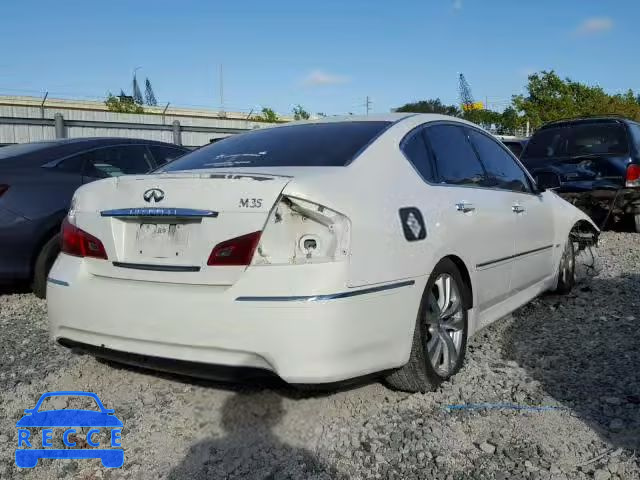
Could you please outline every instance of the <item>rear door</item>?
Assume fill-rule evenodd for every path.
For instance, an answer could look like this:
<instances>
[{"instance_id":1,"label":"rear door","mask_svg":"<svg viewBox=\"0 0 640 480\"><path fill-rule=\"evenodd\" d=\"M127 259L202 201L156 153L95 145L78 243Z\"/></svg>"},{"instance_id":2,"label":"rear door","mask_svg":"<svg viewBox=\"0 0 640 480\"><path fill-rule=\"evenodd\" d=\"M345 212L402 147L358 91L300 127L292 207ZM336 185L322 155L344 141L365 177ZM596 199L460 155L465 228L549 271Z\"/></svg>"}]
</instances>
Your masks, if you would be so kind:
<instances>
[{"instance_id":1,"label":"rear door","mask_svg":"<svg viewBox=\"0 0 640 480\"><path fill-rule=\"evenodd\" d=\"M510 203L509 193L485 188L486 173L468 139L465 129L459 125L447 124L428 126L425 130L427 141L433 156L438 199L443 215L441 220L442 228L446 229L445 236L453 251L461 252L475 271L476 283L477 303L480 310L488 308L506 298L510 290L510 279L515 237L515 218L509 210Z\"/></svg>"},{"instance_id":2,"label":"rear door","mask_svg":"<svg viewBox=\"0 0 640 480\"><path fill-rule=\"evenodd\" d=\"M467 128L468 135L488 173L489 187L502 194L506 201L503 208L515 221L515 248L511 281L511 288L519 292L544 279L553 273L552 254L554 247L554 222L550 205L542 194L537 194L530 179L523 169L504 146L487 134L477 129Z\"/></svg>"}]
</instances>

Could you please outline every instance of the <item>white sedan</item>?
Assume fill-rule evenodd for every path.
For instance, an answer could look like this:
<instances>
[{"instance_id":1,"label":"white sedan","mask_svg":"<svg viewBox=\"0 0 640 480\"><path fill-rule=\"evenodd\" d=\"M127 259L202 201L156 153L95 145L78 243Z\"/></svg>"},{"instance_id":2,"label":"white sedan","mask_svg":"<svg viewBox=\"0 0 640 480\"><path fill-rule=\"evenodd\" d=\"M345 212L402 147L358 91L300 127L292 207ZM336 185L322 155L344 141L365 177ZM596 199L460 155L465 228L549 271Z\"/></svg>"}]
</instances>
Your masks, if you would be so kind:
<instances>
[{"instance_id":1,"label":"white sedan","mask_svg":"<svg viewBox=\"0 0 640 480\"><path fill-rule=\"evenodd\" d=\"M597 242L598 228L578 209L537 185L516 158L494 137L464 120L437 115L394 114L379 116L336 118L287 124L233 136L192 152L150 175L112 177L79 188L62 231L62 252L49 274L47 297L51 337L64 345L85 348L102 355L163 360L164 368L182 363L204 367L216 365L265 369L294 384L330 383L382 371L391 386L409 391L429 391L461 369L469 336L548 290L567 293L575 283L575 254Z\"/></svg>"}]
</instances>

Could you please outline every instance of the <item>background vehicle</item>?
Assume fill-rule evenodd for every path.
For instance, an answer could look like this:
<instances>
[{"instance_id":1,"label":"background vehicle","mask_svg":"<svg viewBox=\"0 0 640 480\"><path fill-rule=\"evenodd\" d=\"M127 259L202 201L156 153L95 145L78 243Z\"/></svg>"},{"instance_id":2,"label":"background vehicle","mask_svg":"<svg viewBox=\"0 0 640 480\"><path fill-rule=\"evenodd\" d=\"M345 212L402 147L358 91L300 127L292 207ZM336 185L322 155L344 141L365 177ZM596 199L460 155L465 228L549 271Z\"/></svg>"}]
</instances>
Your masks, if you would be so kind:
<instances>
[{"instance_id":1,"label":"background vehicle","mask_svg":"<svg viewBox=\"0 0 640 480\"><path fill-rule=\"evenodd\" d=\"M82 185L98 179L127 174L145 173L189 151L176 145L143 140L116 138L79 138L5 146L0 151L0 282L31 280L34 292L41 297L45 296L47 274L59 251L59 234L61 222L66 215L74 191Z\"/></svg>"},{"instance_id":2,"label":"background vehicle","mask_svg":"<svg viewBox=\"0 0 640 480\"><path fill-rule=\"evenodd\" d=\"M565 120L549 123L534 133L520 159L541 185L554 188L558 194L585 211L600 224L611 218L617 217L621 219L626 217L634 223L636 231L640 232L640 124L624 118L596 117Z\"/></svg>"},{"instance_id":3,"label":"background vehicle","mask_svg":"<svg viewBox=\"0 0 640 480\"><path fill-rule=\"evenodd\" d=\"M232 136L177 159L153 174L103 180L78 189L63 228L63 248L50 274L48 309L51 336L62 344L81 346L127 361L128 354L269 370L291 383L326 383L392 369L386 380L400 390L427 391L456 373L463 363L468 337L546 290L570 291L575 280L575 253L596 241L598 230L585 214L553 193L539 189L515 157L493 136L464 120L438 115L392 115L338 118L288 124Z\"/></svg>"},{"instance_id":4,"label":"background vehicle","mask_svg":"<svg viewBox=\"0 0 640 480\"><path fill-rule=\"evenodd\" d=\"M515 136L501 135L496 136L516 157L520 157L529 139Z\"/></svg>"}]
</instances>

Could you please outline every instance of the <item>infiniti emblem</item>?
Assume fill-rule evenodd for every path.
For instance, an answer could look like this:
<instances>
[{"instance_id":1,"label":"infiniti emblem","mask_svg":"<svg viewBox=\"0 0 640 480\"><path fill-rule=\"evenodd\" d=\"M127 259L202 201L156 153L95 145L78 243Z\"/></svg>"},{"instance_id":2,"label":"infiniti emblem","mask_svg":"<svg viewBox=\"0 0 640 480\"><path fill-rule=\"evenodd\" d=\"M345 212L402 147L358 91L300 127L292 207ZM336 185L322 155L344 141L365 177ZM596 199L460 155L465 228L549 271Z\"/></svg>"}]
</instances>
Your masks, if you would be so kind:
<instances>
[{"instance_id":1,"label":"infiniti emblem","mask_svg":"<svg viewBox=\"0 0 640 480\"><path fill-rule=\"evenodd\" d=\"M147 202L157 202L155 203L162 201L164 198L164 191L158 188L151 188L153 189L146 190L143 195L144 200Z\"/></svg>"}]
</instances>

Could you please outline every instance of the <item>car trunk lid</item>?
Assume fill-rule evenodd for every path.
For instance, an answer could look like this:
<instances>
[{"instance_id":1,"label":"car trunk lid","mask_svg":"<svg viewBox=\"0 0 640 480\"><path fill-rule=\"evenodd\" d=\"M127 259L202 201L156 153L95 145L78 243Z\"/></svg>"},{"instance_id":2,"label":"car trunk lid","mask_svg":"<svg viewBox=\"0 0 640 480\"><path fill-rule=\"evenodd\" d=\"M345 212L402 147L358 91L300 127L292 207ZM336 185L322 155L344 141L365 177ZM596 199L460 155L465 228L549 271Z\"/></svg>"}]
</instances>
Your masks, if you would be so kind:
<instances>
[{"instance_id":1,"label":"car trunk lid","mask_svg":"<svg viewBox=\"0 0 640 480\"><path fill-rule=\"evenodd\" d=\"M234 283L246 266L208 266L207 261L214 246L224 241L263 229L271 208L291 177L268 174L246 174L234 172L203 172L197 173L177 173L119 177L94 183L88 189L79 189L77 204L79 208L72 213L77 226L100 239L103 243L108 255L108 261L86 258L89 273L107 277L160 282L229 285Z\"/></svg>"}]
</instances>

